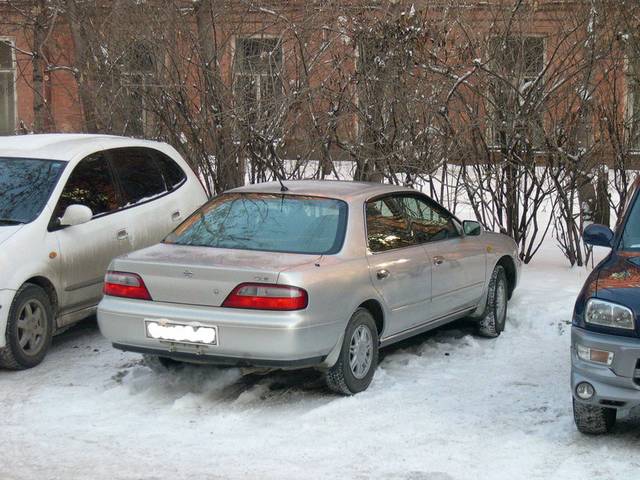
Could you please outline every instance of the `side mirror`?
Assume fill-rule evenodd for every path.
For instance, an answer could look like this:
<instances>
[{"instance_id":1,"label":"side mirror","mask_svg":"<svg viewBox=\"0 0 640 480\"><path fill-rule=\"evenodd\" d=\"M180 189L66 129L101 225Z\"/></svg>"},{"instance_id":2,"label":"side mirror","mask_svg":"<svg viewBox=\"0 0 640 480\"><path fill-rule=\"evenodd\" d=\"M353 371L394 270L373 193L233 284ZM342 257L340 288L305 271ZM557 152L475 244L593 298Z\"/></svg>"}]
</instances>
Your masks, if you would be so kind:
<instances>
[{"instance_id":1,"label":"side mirror","mask_svg":"<svg viewBox=\"0 0 640 480\"><path fill-rule=\"evenodd\" d=\"M482 231L482 227L480 223L476 221L470 220L464 220L463 223L463 230L466 236L476 236L480 235Z\"/></svg>"},{"instance_id":2,"label":"side mirror","mask_svg":"<svg viewBox=\"0 0 640 480\"><path fill-rule=\"evenodd\" d=\"M93 214L92 210L88 207L83 205L76 204L72 204L67 207L63 215L60 219L60 226L72 226L81 224L85 223L89 221L93 218Z\"/></svg>"},{"instance_id":3,"label":"side mirror","mask_svg":"<svg viewBox=\"0 0 640 480\"><path fill-rule=\"evenodd\" d=\"M594 246L612 247L612 243L614 235L613 231L609 227L598 224L589 224L584 230L583 235L583 239L586 244Z\"/></svg>"}]
</instances>

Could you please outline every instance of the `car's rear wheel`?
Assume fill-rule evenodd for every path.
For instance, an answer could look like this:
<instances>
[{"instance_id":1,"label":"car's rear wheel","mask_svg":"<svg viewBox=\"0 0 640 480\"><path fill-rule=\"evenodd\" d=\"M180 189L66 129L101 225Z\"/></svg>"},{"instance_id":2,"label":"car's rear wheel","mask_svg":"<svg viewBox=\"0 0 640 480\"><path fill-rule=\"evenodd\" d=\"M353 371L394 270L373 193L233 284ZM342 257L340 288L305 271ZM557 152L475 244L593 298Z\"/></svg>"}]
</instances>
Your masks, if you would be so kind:
<instances>
[{"instance_id":1,"label":"car's rear wheel","mask_svg":"<svg viewBox=\"0 0 640 480\"><path fill-rule=\"evenodd\" d=\"M352 395L367 389L373 377L378 361L378 335L375 322L370 312L363 308L359 308L352 316L347 326L338 360L335 365L326 372L326 381L330 389L338 393L346 395Z\"/></svg>"},{"instance_id":2,"label":"car's rear wheel","mask_svg":"<svg viewBox=\"0 0 640 480\"><path fill-rule=\"evenodd\" d=\"M609 433L615 424L617 412L616 409L610 408L600 407L579 402L574 399L573 398L573 405L574 420L577 428L581 433L586 434L595 435Z\"/></svg>"},{"instance_id":3,"label":"car's rear wheel","mask_svg":"<svg viewBox=\"0 0 640 480\"><path fill-rule=\"evenodd\" d=\"M508 296L508 284L505 270L501 265L497 265L492 273L488 288L487 302L483 316L478 323L478 334L485 337L493 338L499 336L504 329L506 323Z\"/></svg>"},{"instance_id":4,"label":"car's rear wheel","mask_svg":"<svg viewBox=\"0 0 640 480\"><path fill-rule=\"evenodd\" d=\"M161 373L178 370L184 367L184 363L170 358L155 355L147 354L143 354L143 358L144 364L148 367L153 371L157 373Z\"/></svg>"},{"instance_id":5,"label":"car's rear wheel","mask_svg":"<svg viewBox=\"0 0 640 480\"><path fill-rule=\"evenodd\" d=\"M50 346L53 333L53 312L50 300L45 291L37 285L25 284L17 291L10 308L6 330L6 347L0 349L0 367L17 370L31 368L42 362Z\"/></svg>"}]
</instances>

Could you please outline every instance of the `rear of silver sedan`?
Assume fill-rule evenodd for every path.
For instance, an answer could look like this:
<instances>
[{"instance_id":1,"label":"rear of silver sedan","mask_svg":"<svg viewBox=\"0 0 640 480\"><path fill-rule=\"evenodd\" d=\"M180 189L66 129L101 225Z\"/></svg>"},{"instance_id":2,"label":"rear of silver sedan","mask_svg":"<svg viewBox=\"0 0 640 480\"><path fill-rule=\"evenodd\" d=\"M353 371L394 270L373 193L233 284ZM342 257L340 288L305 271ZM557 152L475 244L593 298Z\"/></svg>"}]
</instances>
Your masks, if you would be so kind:
<instances>
[{"instance_id":1,"label":"rear of silver sedan","mask_svg":"<svg viewBox=\"0 0 640 480\"><path fill-rule=\"evenodd\" d=\"M325 255L332 255L341 249L345 234L347 215L347 204L339 200L315 197L262 194L226 194L205 205L162 243L114 260L105 279L105 295L98 309L98 320L101 332L119 349L190 362L262 367L295 368L320 365L340 340L346 321L344 317L327 318L326 288L318 279L318 261ZM283 279L292 278L291 272L295 272L296 285L283 284Z\"/></svg>"},{"instance_id":2,"label":"rear of silver sedan","mask_svg":"<svg viewBox=\"0 0 640 480\"><path fill-rule=\"evenodd\" d=\"M344 321L328 321L313 300L309 303L307 291L303 288L276 284L280 272L263 268L249 268L247 264L260 264L254 253L232 250L208 249L160 244L127 257L115 260L105 280L105 296L99 307L98 320L101 331L117 348L192 362L264 367L295 368L320 364L335 345L344 327ZM311 264L318 256L279 254L281 269Z\"/></svg>"}]
</instances>

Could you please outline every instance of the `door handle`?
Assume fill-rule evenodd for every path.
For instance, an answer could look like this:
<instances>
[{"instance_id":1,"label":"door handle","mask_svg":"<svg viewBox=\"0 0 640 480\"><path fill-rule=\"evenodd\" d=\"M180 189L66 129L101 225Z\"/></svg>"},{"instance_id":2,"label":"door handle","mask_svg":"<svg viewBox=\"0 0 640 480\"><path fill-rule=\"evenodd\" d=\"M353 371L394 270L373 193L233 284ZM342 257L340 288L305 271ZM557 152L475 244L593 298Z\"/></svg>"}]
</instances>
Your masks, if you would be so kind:
<instances>
[{"instance_id":1,"label":"door handle","mask_svg":"<svg viewBox=\"0 0 640 480\"><path fill-rule=\"evenodd\" d=\"M179 220L181 217L181 213L178 209L178 211L173 212L171 216L172 220L175 221Z\"/></svg>"},{"instance_id":2,"label":"door handle","mask_svg":"<svg viewBox=\"0 0 640 480\"><path fill-rule=\"evenodd\" d=\"M376 272L376 277L380 280L382 280L388 277L389 277L390 273L389 271L385 269L381 269Z\"/></svg>"},{"instance_id":3,"label":"door handle","mask_svg":"<svg viewBox=\"0 0 640 480\"><path fill-rule=\"evenodd\" d=\"M445 259L444 257L440 256L434 256L433 259L433 263L436 265L441 265L444 263Z\"/></svg>"},{"instance_id":4,"label":"door handle","mask_svg":"<svg viewBox=\"0 0 640 480\"><path fill-rule=\"evenodd\" d=\"M120 240L126 240L128 237L128 233L126 229L122 229L117 232L117 239Z\"/></svg>"}]
</instances>

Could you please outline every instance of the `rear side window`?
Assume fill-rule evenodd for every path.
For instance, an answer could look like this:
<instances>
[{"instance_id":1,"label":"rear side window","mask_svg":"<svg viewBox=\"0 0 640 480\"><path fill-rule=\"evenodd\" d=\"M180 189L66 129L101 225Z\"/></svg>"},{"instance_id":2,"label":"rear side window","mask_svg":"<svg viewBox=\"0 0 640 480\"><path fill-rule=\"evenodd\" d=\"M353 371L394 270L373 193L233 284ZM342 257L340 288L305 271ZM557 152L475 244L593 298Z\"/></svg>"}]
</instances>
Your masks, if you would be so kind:
<instances>
[{"instance_id":1,"label":"rear side window","mask_svg":"<svg viewBox=\"0 0 640 480\"><path fill-rule=\"evenodd\" d=\"M110 150L112 162L123 192L125 207L146 201L163 194L167 191L162 173L160 167L146 148L122 148Z\"/></svg>"},{"instance_id":2,"label":"rear side window","mask_svg":"<svg viewBox=\"0 0 640 480\"><path fill-rule=\"evenodd\" d=\"M179 187L186 179L186 174L176 162L166 155L158 151L151 153L160 167L164 176L167 189L171 191Z\"/></svg>"},{"instance_id":3,"label":"rear side window","mask_svg":"<svg viewBox=\"0 0 640 480\"><path fill-rule=\"evenodd\" d=\"M103 153L96 153L82 160L72 172L63 190L55 210L54 218L62 217L68 205L77 204L87 206L92 210L94 216L105 214L117 210L120 204L116 187L110 170L108 161Z\"/></svg>"},{"instance_id":4,"label":"rear side window","mask_svg":"<svg viewBox=\"0 0 640 480\"><path fill-rule=\"evenodd\" d=\"M404 215L404 210L401 198L390 196L375 200L366 203L366 217L368 244L371 251L378 252L415 245L417 243L412 233L409 223Z\"/></svg>"},{"instance_id":5,"label":"rear side window","mask_svg":"<svg viewBox=\"0 0 640 480\"><path fill-rule=\"evenodd\" d=\"M173 244L248 250L311 254L331 254L339 252L344 239L348 208L345 202L335 199L295 195L251 193L252 194L226 194L216 198L199 209L173 233L164 242Z\"/></svg>"}]
</instances>

